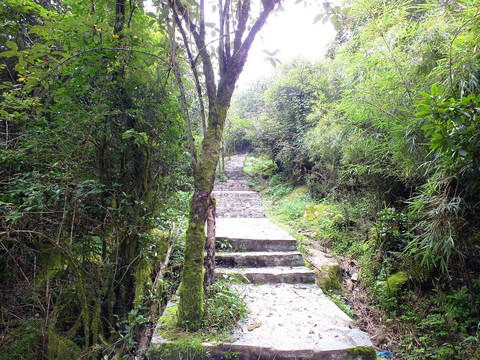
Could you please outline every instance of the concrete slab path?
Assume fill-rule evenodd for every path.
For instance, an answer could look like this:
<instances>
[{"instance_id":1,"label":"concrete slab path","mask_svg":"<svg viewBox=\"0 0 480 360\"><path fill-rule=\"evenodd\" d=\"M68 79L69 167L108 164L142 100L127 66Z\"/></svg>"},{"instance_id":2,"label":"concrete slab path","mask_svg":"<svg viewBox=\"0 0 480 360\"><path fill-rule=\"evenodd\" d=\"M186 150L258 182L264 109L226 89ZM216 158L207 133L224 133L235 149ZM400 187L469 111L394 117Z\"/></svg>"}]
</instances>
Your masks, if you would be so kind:
<instances>
[{"instance_id":1,"label":"concrete slab path","mask_svg":"<svg viewBox=\"0 0 480 360\"><path fill-rule=\"evenodd\" d=\"M356 327L355 323L332 302L315 283L315 273L305 265L302 254L296 251L296 240L283 229L271 222L265 215L259 194L249 189L243 170L245 155L234 155L226 165L226 173L228 180L217 183L214 190L217 201L216 242L217 240L216 269L217 276L236 276L247 279L247 283L236 285L247 306L249 313L246 319L242 321L228 342L202 344L207 348L214 359L259 360L368 360L376 358L371 342L367 334ZM152 347L159 347L165 340L157 335L152 340Z\"/></svg>"},{"instance_id":2,"label":"concrete slab path","mask_svg":"<svg viewBox=\"0 0 480 360\"><path fill-rule=\"evenodd\" d=\"M358 347L371 347L372 344L367 334L356 327L354 322L333 303L314 282L315 278L314 272L304 266L303 256L296 251L296 240L283 229L273 223L265 216L259 194L249 190L243 171L245 155L233 155L226 165L227 181L217 183L214 189L214 194L217 198L217 216L216 231L217 243L226 245L228 253L217 252L217 273L242 276L248 279L250 284L239 285L239 290L243 296L250 313L232 336L232 342L217 344L205 344L216 359L224 358L225 353L234 353L238 355L236 359L252 360L267 359L365 359Z\"/></svg>"}]
</instances>

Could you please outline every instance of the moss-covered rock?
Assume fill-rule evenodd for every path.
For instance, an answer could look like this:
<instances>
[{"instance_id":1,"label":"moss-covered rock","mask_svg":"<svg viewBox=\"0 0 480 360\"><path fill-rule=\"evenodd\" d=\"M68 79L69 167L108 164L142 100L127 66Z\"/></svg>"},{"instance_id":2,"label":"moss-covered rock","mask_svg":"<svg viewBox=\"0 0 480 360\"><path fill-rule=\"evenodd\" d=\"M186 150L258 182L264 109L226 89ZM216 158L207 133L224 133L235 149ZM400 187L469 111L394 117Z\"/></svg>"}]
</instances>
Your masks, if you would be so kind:
<instances>
[{"instance_id":1,"label":"moss-covered rock","mask_svg":"<svg viewBox=\"0 0 480 360\"><path fill-rule=\"evenodd\" d=\"M337 262L337 264L325 265L321 270L317 272L317 283L324 291L333 290L340 290L342 281L342 271L340 266Z\"/></svg>"},{"instance_id":2,"label":"moss-covered rock","mask_svg":"<svg viewBox=\"0 0 480 360\"><path fill-rule=\"evenodd\" d=\"M406 272L400 271L388 277L386 285L387 286L387 290L391 293L395 293L399 291L402 287L408 280L408 276Z\"/></svg>"},{"instance_id":3,"label":"moss-covered rock","mask_svg":"<svg viewBox=\"0 0 480 360\"><path fill-rule=\"evenodd\" d=\"M178 305L173 305L168 307L167 307L162 315L159 320L159 323L160 327L167 329L176 327L177 325L177 319Z\"/></svg>"},{"instance_id":4,"label":"moss-covered rock","mask_svg":"<svg viewBox=\"0 0 480 360\"><path fill-rule=\"evenodd\" d=\"M303 218L306 220L311 221L312 221L322 216L329 215L328 211L329 207L328 205L322 205L310 204L305 207Z\"/></svg>"},{"instance_id":5,"label":"moss-covered rock","mask_svg":"<svg viewBox=\"0 0 480 360\"><path fill-rule=\"evenodd\" d=\"M348 359L355 360L376 360L377 358L376 352L374 348L365 346L357 346L357 347L349 349L347 349Z\"/></svg>"},{"instance_id":6,"label":"moss-covered rock","mask_svg":"<svg viewBox=\"0 0 480 360\"><path fill-rule=\"evenodd\" d=\"M166 308L159 320L158 326L150 347L147 353L148 358L153 360L160 359L164 360L191 359L209 359L208 353L204 348L202 341L202 336L201 332L189 332L178 327L178 305L173 303Z\"/></svg>"},{"instance_id":7,"label":"moss-covered rock","mask_svg":"<svg viewBox=\"0 0 480 360\"><path fill-rule=\"evenodd\" d=\"M147 354L148 358L152 360L177 360L189 359L194 360L210 359L208 351L203 347L202 332L189 332L178 327L178 304L173 304L165 309L159 321L156 333Z\"/></svg>"},{"instance_id":8,"label":"moss-covered rock","mask_svg":"<svg viewBox=\"0 0 480 360\"><path fill-rule=\"evenodd\" d=\"M147 355L150 360L183 360L187 359L194 360L202 360L211 359L208 351L204 347L200 338L192 337L182 337L175 340L169 340L164 342L157 347L149 349Z\"/></svg>"},{"instance_id":9,"label":"moss-covered rock","mask_svg":"<svg viewBox=\"0 0 480 360\"><path fill-rule=\"evenodd\" d=\"M341 289L342 279L342 270L339 262L332 258L328 257L328 255L320 251L314 249L310 249L307 257L307 261L314 267L314 271L316 276L316 281L317 285L325 291L330 290L337 290Z\"/></svg>"},{"instance_id":10,"label":"moss-covered rock","mask_svg":"<svg viewBox=\"0 0 480 360\"><path fill-rule=\"evenodd\" d=\"M302 196L308 193L308 188L305 186L301 186L299 187L298 187L287 195L285 198L286 200L290 200L300 196Z\"/></svg>"},{"instance_id":11,"label":"moss-covered rock","mask_svg":"<svg viewBox=\"0 0 480 360\"><path fill-rule=\"evenodd\" d=\"M341 214L336 214L333 218L331 222L331 226L332 228L341 229L346 227L347 226L347 222L343 215Z\"/></svg>"}]
</instances>

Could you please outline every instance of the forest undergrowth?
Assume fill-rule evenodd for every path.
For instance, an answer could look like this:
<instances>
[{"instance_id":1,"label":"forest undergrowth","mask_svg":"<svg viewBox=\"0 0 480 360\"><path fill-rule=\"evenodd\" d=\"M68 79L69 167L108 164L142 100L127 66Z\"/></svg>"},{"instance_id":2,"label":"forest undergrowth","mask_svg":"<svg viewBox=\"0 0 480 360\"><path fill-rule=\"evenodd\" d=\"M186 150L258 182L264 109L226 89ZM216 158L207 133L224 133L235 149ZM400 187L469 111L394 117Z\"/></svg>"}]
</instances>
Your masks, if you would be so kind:
<instances>
[{"instance_id":1,"label":"forest undergrowth","mask_svg":"<svg viewBox=\"0 0 480 360\"><path fill-rule=\"evenodd\" d=\"M313 62L300 58L281 64L272 77L262 79L235 97L230 113L224 147L231 150L248 145L256 150L255 158L247 160L246 171L255 174L250 182L267 198L267 209L274 219L289 226L305 251L311 246L328 249L343 259L347 287L354 290L335 295L335 299L345 299L344 307L353 309L379 348L393 350L397 359L479 359L480 287L480 155L480 55L478 44L480 33L480 6L476 1L432 2L363 0L344 2L335 8L324 2L320 18L332 21L339 31L322 60ZM359 273L359 281L351 279L353 273Z\"/></svg>"},{"instance_id":2,"label":"forest undergrowth","mask_svg":"<svg viewBox=\"0 0 480 360\"><path fill-rule=\"evenodd\" d=\"M365 194L348 192L321 199L312 194L306 186L297 186L276 171L277 165L264 155L250 154L245 162L245 170L251 185L261 192L269 218L284 227L299 240L299 249L305 254L312 248L320 249L332 255L341 262L344 281L341 290L327 292L340 308L355 320L360 327L368 332L377 349L392 351L397 359L477 359L480 355L480 334L473 299L480 294L480 281L474 281L473 295L465 285L452 283L447 286L423 286L403 271L397 271L392 274L392 270L401 268L395 262L403 260L401 252L392 255L386 247L385 241L399 240L394 238L403 236L398 226L407 226L408 216L396 213L393 208L381 208L376 201ZM360 274L360 279L350 290L347 283L354 273Z\"/></svg>"}]
</instances>

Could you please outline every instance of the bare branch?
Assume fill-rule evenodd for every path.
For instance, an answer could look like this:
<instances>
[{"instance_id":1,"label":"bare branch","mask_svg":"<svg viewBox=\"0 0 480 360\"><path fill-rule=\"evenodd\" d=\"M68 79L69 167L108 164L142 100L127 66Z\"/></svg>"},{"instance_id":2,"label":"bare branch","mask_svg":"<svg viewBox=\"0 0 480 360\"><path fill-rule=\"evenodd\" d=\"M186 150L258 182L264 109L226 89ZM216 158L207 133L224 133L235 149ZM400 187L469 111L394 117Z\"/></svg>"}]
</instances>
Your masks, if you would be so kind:
<instances>
[{"instance_id":1,"label":"bare branch","mask_svg":"<svg viewBox=\"0 0 480 360\"><path fill-rule=\"evenodd\" d=\"M206 135L206 122L205 107L203 99L202 89L197 69L196 68L196 62L197 58L194 58L190 48L187 36L182 24L180 21L175 21L182 37L186 50L187 54L195 81L197 94L199 101L200 112L202 121L203 135L205 139Z\"/></svg>"},{"instance_id":2,"label":"bare branch","mask_svg":"<svg viewBox=\"0 0 480 360\"><path fill-rule=\"evenodd\" d=\"M207 95L210 99L216 96L216 92L217 90L215 78L215 73L212 62L205 43L205 34L198 33L197 28L193 23L190 18L185 8L180 1L176 0L168 0L169 5L174 14L175 20L178 26L179 19L178 18L178 13L181 13L191 32L194 38L196 45L199 50L199 56L201 57L203 66L203 70L206 82L207 91ZM200 6L204 6L203 0ZM200 10L202 14L202 9L200 9Z\"/></svg>"},{"instance_id":3,"label":"bare branch","mask_svg":"<svg viewBox=\"0 0 480 360\"><path fill-rule=\"evenodd\" d=\"M250 10L250 0L245 0L243 3L239 1L238 7L239 7L238 11L239 11L238 27L235 35L234 44L234 57L236 52L238 52L242 44L242 41L243 35L246 29L246 23L247 23Z\"/></svg>"},{"instance_id":4,"label":"bare branch","mask_svg":"<svg viewBox=\"0 0 480 360\"><path fill-rule=\"evenodd\" d=\"M226 61L225 56L225 50L224 52L225 46L224 34L225 30L225 11L223 5L223 1L219 0L219 19L220 37L218 49L218 53L219 65L220 74L223 74L224 72L225 65ZM226 0L226 3L228 3L228 0Z\"/></svg>"},{"instance_id":5,"label":"bare branch","mask_svg":"<svg viewBox=\"0 0 480 360\"><path fill-rule=\"evenodd\" d=\"M231 5L231 1L230 0L226 0L224 13L226 14L226 30L225 28L226 34L226 38L225 55L228 61L231 57L230 30L230 13L229 9Z\"/></svg>"},{"instance_id":6,"label":"bare branch","mask_svg":"<svg viewBox=\"0 0 480 360\"><path fill-rule=\"evenodd\" d=\"M166 18L165 24L166 23L169 34L170 42L172 69L174 73L178 87L179 86L180 91L179 92L186 122L189 142L190 150L192 158L192 165L195 166L196 162L196 151L193 138L190 119L188 110L187 101L185 95L185 91L182 80L177 59L176 52L176 44L175 39L174 28Z\"/></svg>"}]
</instances>

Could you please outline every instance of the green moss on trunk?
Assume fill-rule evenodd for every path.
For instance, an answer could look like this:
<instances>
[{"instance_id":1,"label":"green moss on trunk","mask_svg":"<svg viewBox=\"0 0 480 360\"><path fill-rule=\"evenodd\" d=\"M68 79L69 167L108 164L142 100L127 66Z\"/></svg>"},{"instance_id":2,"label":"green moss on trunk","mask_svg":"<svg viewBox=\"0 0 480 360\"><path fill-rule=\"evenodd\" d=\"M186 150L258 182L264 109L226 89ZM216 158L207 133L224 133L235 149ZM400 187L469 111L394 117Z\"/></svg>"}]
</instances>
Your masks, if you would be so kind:
<instances>
[{"instance_id":1,"label":"green moss on trunk","mask_svg":"<svg viewBox=\"0 0 480 360\"><path fill-rule=\"evenodd\" d=\"M203 293L204 271L205 225L210 197L214 184L216 168L220 153L221 136L223 132L228 106L214 106L210 103L209 125L207 135L202 144L202 152L200 160L195 166L194 175L194 182L195 188L190 207L189 227L187 233L184 257L184 266L182 272L182 279L179 291L180 296L179 307L179 324L191 330L196 330L200 327L203 315Z\"/></svg>"},{"instance_id":2,"label":"green moss on trunk","mask_svg":"<svg viewBox=\"0 0 480 360\"><path fill-rule=\"evenodd\" d=\"M80 349L72 340L59 336L55 330L54 326L52 324L49 328L47 337L48 341L48 359L77 359L80 354Z\"/></svg>"},{"instance_id":3,"label":"green moss on trunk","mask_svg":"<svg viewBox=\"0 0 480 360\"><path fill-rule=\"evenodd\" d=\"M191 211L189 227L187 231L187 240L184 255L184 265L182 271L182 279L179 291L180 298L179 307L179 325L183 326L191 330L197 330L201 324L203 313L203 292L204 270L203 266L205 238L206 205L204 206L203 199L207 193L196 189L191 202Z\"/></svg>"}]
</instances>

